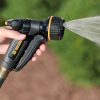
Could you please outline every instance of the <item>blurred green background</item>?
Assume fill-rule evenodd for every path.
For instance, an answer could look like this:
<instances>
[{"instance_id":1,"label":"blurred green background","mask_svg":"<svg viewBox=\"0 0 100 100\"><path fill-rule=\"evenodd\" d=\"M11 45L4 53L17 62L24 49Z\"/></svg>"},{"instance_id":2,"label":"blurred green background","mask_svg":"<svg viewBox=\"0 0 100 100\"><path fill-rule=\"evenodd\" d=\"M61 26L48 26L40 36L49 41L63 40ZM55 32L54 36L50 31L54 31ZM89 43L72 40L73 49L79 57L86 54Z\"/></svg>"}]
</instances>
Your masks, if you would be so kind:
<instances>
[{"instance_id":1,"label":"blurred green background","mask_svg":"<svg viewBox=\"0 0 100 100\"><path fill-rule=\"evenodd\" d=\"M100 47L93 43L71 32L67 30L65 32L64 38L63 40L59 42L57 41L53 41L48 44L49 48L50 48L54 51L57 56L59 60L60 65L59 66L59 70L66 78L67 79L71 80L74 84L87 86L96 85L100 85ZM25 0L0 0L0 22L2 26L4 22L4 20L12 18L27 18L44 19L51 15L59 16L65 18L66 20L67 21L75 19L87 17L92 16L96 16L100 14L100 0L27 0L29 1Z\"/></svg>"}]
</instances>

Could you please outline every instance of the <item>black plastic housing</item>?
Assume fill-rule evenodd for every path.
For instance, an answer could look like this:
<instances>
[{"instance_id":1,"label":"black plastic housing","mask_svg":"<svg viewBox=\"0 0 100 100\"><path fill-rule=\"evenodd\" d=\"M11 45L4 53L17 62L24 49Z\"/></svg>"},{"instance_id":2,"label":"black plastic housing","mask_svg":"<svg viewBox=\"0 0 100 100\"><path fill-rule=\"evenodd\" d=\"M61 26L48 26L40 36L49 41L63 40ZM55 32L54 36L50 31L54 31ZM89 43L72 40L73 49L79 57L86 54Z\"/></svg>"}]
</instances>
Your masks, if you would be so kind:
<instances>
[{"instance_id":1,"label":"black plastic housing","mask_svg":"<svg viewBox=\"0 0 100 100\"><path fill-rule=\"evenodd\" d=\"M22 34L26 34L27 35L25 40L21 41L15 40L12 41L9 47L2 63L2 67L3 65L6 69L11 70L15 70L17 71L23 68L25 64L27 64L30 59L31 59L33 55L42 43L45 43L48 39L48 29L50 18L50 17L48 18L47 19L42 21L42 20L23 19L19 19L9 20L7 21L7 25L12 27L12 29L13 29L22 33ZM52 20L50 26L50 36L51 40L61 40L63 37L64 32L64 28L63 26L64 20L59 17L52 17Z\"/></svg>"}]
</instances>

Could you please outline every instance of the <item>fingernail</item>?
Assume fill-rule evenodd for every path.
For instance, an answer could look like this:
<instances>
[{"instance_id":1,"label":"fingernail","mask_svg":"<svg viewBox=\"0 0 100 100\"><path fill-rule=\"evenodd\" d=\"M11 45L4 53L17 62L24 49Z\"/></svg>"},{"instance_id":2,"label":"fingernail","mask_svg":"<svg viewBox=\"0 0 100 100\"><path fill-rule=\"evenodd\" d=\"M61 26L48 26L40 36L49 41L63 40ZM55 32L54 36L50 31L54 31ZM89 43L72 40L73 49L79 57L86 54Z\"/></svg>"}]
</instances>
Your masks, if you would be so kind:
<instances>
[{"instance_id":1,"label":"fingernail","mask_svg":"<svg viewBox=\"0 0 100 100\"><path fill-rule=\"evenodd\" d=\"M19 37L21 39L25 39L26 35L22 34L20 34Z\"/></svg>"},{"instance_id":2,"label":"fingernail","mask_svg":"<svg viewBox=\"0 0 100 100\"><path fill-rule=\"evenodd\" d=\"M46 48L45 45L42 44L40 47L41 52L42 51L45 51Z\"/></svg>"},{"instance_id":3,"label":"fingernail","mask_svg":"<svg viewBox=\"0 0 100 100\"><path fill-rule=\"evenodd\" d=\"M45 51L46 48L45 47L40 50Z\"/></svg>"},{"instance_id":4,"label":"fingernail","mask_svg":"<svg viewBox=\"0 0 100 100\"><path fill-rule=\"evenodd\" d=\"M34 57L33 56L32 61L36 61L36 57Z\"/></svg>"}]
</instances>

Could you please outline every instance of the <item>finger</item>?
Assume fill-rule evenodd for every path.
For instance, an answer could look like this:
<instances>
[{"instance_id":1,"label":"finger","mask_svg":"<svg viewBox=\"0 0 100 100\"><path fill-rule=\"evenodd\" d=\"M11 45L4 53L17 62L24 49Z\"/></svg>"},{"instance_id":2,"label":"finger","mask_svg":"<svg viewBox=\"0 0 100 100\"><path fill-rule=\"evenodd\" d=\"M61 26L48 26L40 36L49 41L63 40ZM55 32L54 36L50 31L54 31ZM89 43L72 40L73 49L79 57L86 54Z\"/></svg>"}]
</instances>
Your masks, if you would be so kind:
<instances>
[{"instance_id":1,"label":"finger","mask_svg":"<svg viewBox=\"0 0 100 100\"><path fill-rule=\"evenodd\" d=\"M26 35L22 34L19 33L19 32L12 30L2 27L0 29L0 36L8 38L16 39L17 40L21 40L25 39Z\"/></svg>"},{"instance_id":2,"label":"finger","mask_svg":"<svg viewBox=\"0 0 100 100\"><path fill-rule=\"evenodd\" d=\"M42 51L45 51L46 47L43 43L40 47L41 52Z\"/></svg>"},{"instance_id":3,"label":"finger","mask_svg":"<svg viewBox=\"0 0 100 100\"><path fill-rule=\"evenodd\" d=\"M0 43L4 42L5 40L5 38L4 37L0 37Z\"/></svg>"},{"instance_id":4,"label":"finger","mask_svg":"<svg viewBox=\"0 0 100 100\"><path fill-rule=\"evenodd\" d=\"M36 57L34 56L32 59L32 61L36 61Z\"/></svg>"},{"instance_id":5,"label":"finger","mask_svg":"<svg viewBox=\"0 0 100 100\"><path fill-rule=\"evenodd\" d=\"M3 48L1 49L0 50L0 54L5 54L8 48L9 44L4 44L6 45L0 45L0 48Z\"/></svg>"},{"instance_id":6,"label":"finger","mask_svg":"<svg viewBox=\"0 0 100 100\"><path fill-rule=\"evenodd\" d=\"M39 48L36 52L36 55L40 56L42 52Z\"/></svg>"}]
</instances>

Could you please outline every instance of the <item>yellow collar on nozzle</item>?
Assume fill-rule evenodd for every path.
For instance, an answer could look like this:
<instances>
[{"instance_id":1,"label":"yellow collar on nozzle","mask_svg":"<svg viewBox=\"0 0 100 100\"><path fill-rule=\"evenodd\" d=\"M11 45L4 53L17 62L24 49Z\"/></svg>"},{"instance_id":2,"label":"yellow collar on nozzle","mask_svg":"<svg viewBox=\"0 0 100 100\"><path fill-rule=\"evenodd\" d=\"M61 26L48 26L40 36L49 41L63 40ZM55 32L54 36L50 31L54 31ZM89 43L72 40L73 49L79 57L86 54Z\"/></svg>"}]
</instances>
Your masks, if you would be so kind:
<instances>
[{"instance_id":1,"label":"yellow collar on nozzle","mask_svg":"<svg viewBox=\"0 0 100 100\"><path fill-rule=\"evenodd\" d=\"M48 40L51 40L50 33L51 35L50 31L50 28L53 16L50 16L48 28Z\"/></svg>"}]
</instances>

